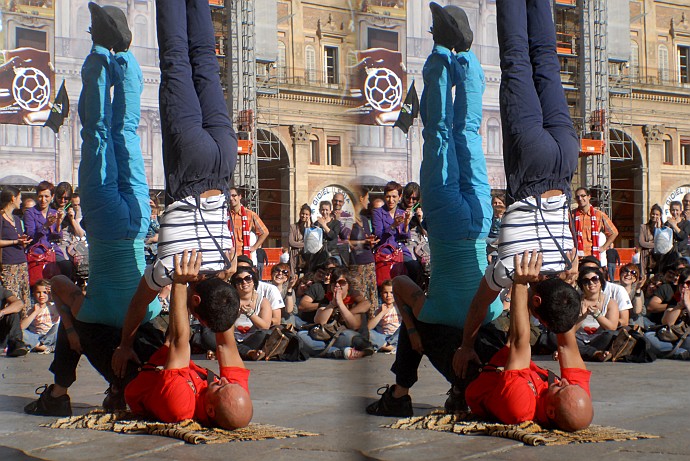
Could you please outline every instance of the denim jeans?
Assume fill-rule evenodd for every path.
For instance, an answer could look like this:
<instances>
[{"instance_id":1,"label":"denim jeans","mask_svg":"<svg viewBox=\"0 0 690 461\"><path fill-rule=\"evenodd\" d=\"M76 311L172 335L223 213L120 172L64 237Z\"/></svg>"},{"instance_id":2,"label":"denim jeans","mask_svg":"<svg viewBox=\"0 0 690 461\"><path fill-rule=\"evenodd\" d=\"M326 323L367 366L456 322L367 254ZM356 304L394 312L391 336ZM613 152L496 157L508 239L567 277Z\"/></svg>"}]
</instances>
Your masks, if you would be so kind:
<instances>
[{"instance_id":1,"label":"denim jeans","mask_svg":"<svg viewBox=\"0 0 690 461\"><path fill-rule=\"evenodd\" d=\"M366 339L361 336L361 334L356 331L347 329L342 332L331 347L325 353L330 354L339 349L343 349L347 347L363 347L367 345ZM298 336L303 340L304 344L312 350L312 356L317 356L322 353L330 341L323 341L315 340L309 336L308 331L303 330L298 332Z\"/></svg>"},{"instance_id":2,"label":"denim jeans","mask_svg":"<svg viewBox=\"0 0 690 461\"><path fill-rule=\"evenodd\" d=\"M508 204L532 196L539 196L548 190L560 189L570 198L571 180L577 165L580 147L569 112L560 76L560 66L556 51L555 29L549 0L497 0L497 27L501 67L500 100L503 137L503 155L507 184Z\"/></svg>"},{"instance_id":3,"label":"denim jeans","mask_svg":"<svg viewBox=\"0 0 690 461\"><path fill-rule=\"evenodd\" d=\"M399 335L400 327L394 334L388 335L378 331L379 330L373 329L369 330L369 337L370 341L376 350L381 348L388 344L392 346L397 347L399 339Z\"/></svg>"},{"instance_id":4,"label":"denim jeans","mask_svg":"<svg viewBox=\"0 0 690 461\"><path fill-rule=\"evenodd\" d=\"M32 332L28 329L23 329L23 341L28 347L32 349L40 344L44 345L50 349L53 349L56 343L57 339L57 332L59 324L54 324L48 332L44 334L40 334Z\"/></svg>"},{"instance_id":5,"label":"denim jeans","mask_svg":"<svg viewBox=\"0 0 690 461\"><path fill-rule=\"evenodd\" d=\"M675 343L660 340L657 336L655 331L649 331L644 334L649 341L655 354L656 354L658 358L662 358L673 350ZM679 349L676 351L675 355L678 355L686 351L690 351L690 337L687 337Z\"/></svg>"},{"instance_id":6,"label":"denim jeans","mask_svg":"<svg viewBox=\"0 0 690 461\"><path fill-rule=\"evenodd\" d=\"M209 4L203 0L156 0L156 10L161 76L159 96L163 145L163 159L166 181L165 205L192 196L196 196L207 190L217 189L227 194L229 190L229 182L234 170L237 156L237 138L231 122L220 82L218 60L215 53L215 38Z\"/></svg>"}]
</instances>

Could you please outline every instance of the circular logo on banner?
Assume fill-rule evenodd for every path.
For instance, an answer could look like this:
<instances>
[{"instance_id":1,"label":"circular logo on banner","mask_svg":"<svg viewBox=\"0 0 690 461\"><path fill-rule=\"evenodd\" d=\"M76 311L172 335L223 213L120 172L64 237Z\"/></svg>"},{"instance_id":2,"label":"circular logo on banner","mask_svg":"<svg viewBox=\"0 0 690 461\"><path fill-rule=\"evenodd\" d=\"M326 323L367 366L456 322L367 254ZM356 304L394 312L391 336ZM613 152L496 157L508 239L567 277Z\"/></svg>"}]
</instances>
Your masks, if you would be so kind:
<instances>
[{"instance_id":1,"label":"circular logo on banner","mask_svg":"<svg viewBox=\"0 0 690 461\"><path fill-rule=\"evenodd\" d=\"M664 214L663 216L663 220L666 221L670 215L670 202L675 201L681 202L682 207L682 200L684 195L690 192L690 185L683 185L674 190L666 199L663 205L663 210Z\"/></svg>"},{"instance_id":2,"label":"circular logo on banner","mask_svg":"<svg viewBox=\"0 0 690 461\"><path fill-rule=\"evenodd\" d=\"M344 202L342 209L342 217L349 217L351 220L354 215L354 209L351 198L348 191L338 186L333 185L329 185L318 191L312 198L310 202L312 213L312 221L319 217L320 217L319 208L319 203L323 201L328 201L332 204L332 199L335 194L342 193L344 197Z\"/></svg>"},{"instance_id":3,"label":"circular logo on banner","mask_svg":"<svg viewBox=\"0 0 690 461\"><path fill-rule=\"evenodd\" d=\"M399 107L402 100L403 90L402 82L398 76L392 71L386 68L373 68L367 70L367 78L364 86L366 99L373 108L382 112L390 112Z\"/></svg>"}]
</instances>

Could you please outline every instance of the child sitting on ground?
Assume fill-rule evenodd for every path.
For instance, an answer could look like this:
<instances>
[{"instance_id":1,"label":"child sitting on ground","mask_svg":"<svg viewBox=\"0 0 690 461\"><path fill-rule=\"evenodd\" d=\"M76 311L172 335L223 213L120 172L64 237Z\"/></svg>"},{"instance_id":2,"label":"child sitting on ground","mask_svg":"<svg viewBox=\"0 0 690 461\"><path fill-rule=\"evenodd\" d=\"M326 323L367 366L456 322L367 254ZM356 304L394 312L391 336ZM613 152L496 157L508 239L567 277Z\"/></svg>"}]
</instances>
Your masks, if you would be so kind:
<instances>
[{"instance_id":1,"label":"child sitting on ground","mask_svg":"<svg viewBox=\"0 0 690 461\"><path fill-rule=\"evenodd\" d=\"M50 284L48 280L40 279L32 288L34 298L36 302L31 309L27 310L27 316L21 320L20 324L23 331L23 341L30 347L32 352L45 353L53 352L57 336L57 330L60 318L59 313L55 305L50 300Z\"/></svg>"},{"instance_id":2,"label":"child sitting on ground","mask_svg":"<svg viewBox=\"0 0 690 461\"><path fill-rule=\"evenodd\" d=\"M374 316L368 322L370 340L374 347L380 352L395 352L398 342L398 334L401 323L401 318L394 300L392 280L386 280L381 285L380 292L382 300L382 304L375 312Z\"/></svg>"}]
</instances>

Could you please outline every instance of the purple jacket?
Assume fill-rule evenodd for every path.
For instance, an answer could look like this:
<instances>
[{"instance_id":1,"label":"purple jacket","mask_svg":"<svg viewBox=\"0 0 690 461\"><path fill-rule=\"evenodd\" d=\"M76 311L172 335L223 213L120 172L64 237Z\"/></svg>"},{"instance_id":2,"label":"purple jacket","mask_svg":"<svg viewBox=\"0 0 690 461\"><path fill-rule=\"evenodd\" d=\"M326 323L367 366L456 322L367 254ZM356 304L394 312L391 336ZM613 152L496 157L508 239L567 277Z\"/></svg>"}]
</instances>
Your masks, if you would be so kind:
<instances>
[{"instance_id":1,"label":"purple jacket","mask_svg":"<svg viewBox=\"0 0 690 461\"><path fill-rule=\"evenodd\" d=\"M379 246L383 245L387 243L394 247L398 247L398 242L402 243L403 252L406 260L412 258L410 251L404 244L410 236L409 231L404 233L404 222L393 228L394 221L385 205L372 211L372 220L373 233L380 239ZM405 211L397 208L395 214L397 216L404 216ZM385 255L390 251L383 250Z\"/></svg>"},{"instance_id":2,"label":"purple jacket","mask_svg":"<svg viewBox=\"0 0 690 461\"><path fill-rule=\"evenodd\" d=\"M47 220L37 206L32 208L27 209L24 214L25 233L33 239L31 245L41 244L47 247L52 247L55 251L57 256L65 257L57 243L62 237L62 232L57 230L57 222L48 229L44 229ZM56 210L49 208L47 215L49 216L58 214Z\"/></svg>"}]
</instances>

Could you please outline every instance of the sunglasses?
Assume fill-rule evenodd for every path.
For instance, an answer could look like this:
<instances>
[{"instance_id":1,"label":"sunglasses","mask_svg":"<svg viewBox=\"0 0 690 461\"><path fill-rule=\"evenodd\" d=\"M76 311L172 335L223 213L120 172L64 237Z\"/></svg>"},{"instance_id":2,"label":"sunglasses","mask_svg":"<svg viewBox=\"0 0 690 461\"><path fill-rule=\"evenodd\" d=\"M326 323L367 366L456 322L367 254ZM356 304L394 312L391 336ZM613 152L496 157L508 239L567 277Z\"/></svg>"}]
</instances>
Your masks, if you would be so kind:
<instances>
[{"instance_id":1,"label":"sunglasses","mask_svg":"<svg viewBox=\"0 0 690 461\"><path fill-rule=\"evenodd\" d=\"M341 287L348 285L348 284L347 280L343 279L340 279L335 282L334 283Z\"/></svg>"},{"instance_id":2,"label":"sunglasses","mask_svg":"<svg viewBox=\"0 0 690 461\"><path fill-rule=\"evenodd\" d=\"M252 283L253 281L253 277L250 275L248 275L244 277L236 277L234 281L232 282L235 284L248 283Z\"/></svg>"},{"instance_id":3,"label":"sunglasses","mask_svg":"<svg viewBox=\"0 0 690 461\"><path fill-rule=\"evenodd\" d=\"M620 272L622 276L629 275L633 276L637 276L638 274L636 270L621 270Z\"/></svg>"},{"instance_id":4,"label":"sunglasses","mask_svg":"<svg viewBox=\"0 0 690 461\"><path fill-rule=\"evenodd\" d=\"M410 196L409 195L408 200L412 200L419 201L419 196Z\"/></svg>"},{"instance_id":5,"label":"sunglasses","mask_svg":"<svg viewBox=\"0 0 690 461\"><path fill-rule=\"evenodd\" d=\"M287 270L278 270L274 272L274 276L281 275L282 273L282 275L287 277L289 275L289 271Z\"/></svg>"},{"instance_id":6,"label":"sunglasses","mask_svg":"<svg viewBox=\"0 0 690 461\"><path fill-rule=\"evenodd\" d=\"M71 196L65 195L58 197L57 201L69 201L71 198Z\"/></svg>"},{"instance_id":7,"label":"sunglasses","mask_svg":"<svg viewBox=\"0 0 690 461\"><path fill-rule=\"evenodd\" d=\"M580 280L580 283L583 285L587 285L596 284L600 282L600 277L595 275L595 276L588 278L584 278Z\"/></svg>"}]
</instances>

